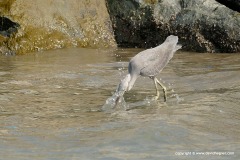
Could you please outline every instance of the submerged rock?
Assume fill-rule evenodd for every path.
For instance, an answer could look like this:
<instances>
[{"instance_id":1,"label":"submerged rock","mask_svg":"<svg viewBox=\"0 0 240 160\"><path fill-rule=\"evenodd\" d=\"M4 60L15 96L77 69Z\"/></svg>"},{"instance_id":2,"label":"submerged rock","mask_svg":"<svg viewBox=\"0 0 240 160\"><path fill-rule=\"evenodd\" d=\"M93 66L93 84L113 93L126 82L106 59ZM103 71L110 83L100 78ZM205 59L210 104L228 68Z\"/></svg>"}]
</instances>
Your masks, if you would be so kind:
<instances>
[{"instance_id":1,"label":"submerged rock","mask_svg":"<svg viewBox=\"0 0 240 160\"><path fill-rule=\"evenodd\" d=\"M116 46L113 34L111 22L106 7L105 1L88 0L84 0L80 2L75 0L33 0L0 0L0 14L10 19L15 23L19 24L17 32L13 34L9 34L10 38L5 41L5 46L18 54L22 54L28 52L74 46L97 48L102 47L111 47Z\"/></svg>"},{"instance_id":2,"label":"submerged rock","mask_svg":"<svg viewBox=\"0 0 240 160\"><path fill-rule=\"evenodd\" d=\"M240 52L240 34L239 30L240 26L240 17L239 13L234 11L219 3L213 0L134 0L123 0L119 1L111 0L107 0L108 8L112 21L116 40L119 46L128 47L153 47L163 42L165 37L170 34L178 35L180 37L179 41L183 44L183 49L191 51L206 52Z\"/></svg>"}]
</instances>

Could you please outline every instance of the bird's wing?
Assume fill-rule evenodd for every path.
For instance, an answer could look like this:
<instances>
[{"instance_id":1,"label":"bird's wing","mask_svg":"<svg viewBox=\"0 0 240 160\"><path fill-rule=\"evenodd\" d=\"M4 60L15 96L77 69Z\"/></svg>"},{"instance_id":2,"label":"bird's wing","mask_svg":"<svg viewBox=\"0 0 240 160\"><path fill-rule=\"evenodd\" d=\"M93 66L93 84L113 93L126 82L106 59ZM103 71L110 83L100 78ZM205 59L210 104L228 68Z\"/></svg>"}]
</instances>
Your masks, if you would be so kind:
<instances>
[{"instance_id":1,"label":"bird's wing","mask_svg":"<svg viewBox=\"0 0 240 160\"><path fill-rule=\"evenodd\" d=\"M178 39L176 36L169 36L165 41L164 43L154 48L145 50L139 53L131 59L128 69L131 75L136 74L144 76L154 76L160 72L168 63L169 61L173 56L176 51L181 48L181 45L177 45Z\"/></svg>"},{"instance_id":2,"label":"bird's wing","mask_svg":"<svg viewBox=\"0 0 240 160\"><path fill-rule=\"evenodd\" d=\"M139 75L141 70L150 64L148 63L155 60L155 58L154 54L151 50L153 49L148 49L146 50L145 50L139 53L130 60L128 68L129 73L133 74L137 74Z\"/></svg>"},{"instance_id":3,"label":"bird's wing","mask_svg":"<svg viewBox=\"0 0 240 160\"><path fill-rule=\"evenodd\" d=\"M168 63L171 58L172 58L173 54L173 52L175 52L174 47L168 46L168 45L166 46L162 46L158 48L157 47L154 51L156 54L151 55L150 57L145 59L144 64L140 72L141 75L146 76L154 76L160 72Z\"/></svg>"}]
</instances>

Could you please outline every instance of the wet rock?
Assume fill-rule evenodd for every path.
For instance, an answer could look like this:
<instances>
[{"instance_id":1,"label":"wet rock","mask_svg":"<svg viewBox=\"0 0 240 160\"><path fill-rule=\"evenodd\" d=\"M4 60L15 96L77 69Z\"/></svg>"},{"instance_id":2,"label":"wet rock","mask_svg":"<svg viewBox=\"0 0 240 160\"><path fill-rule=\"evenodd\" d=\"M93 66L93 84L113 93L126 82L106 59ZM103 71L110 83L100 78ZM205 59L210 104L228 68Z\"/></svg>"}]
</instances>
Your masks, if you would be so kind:
<instances>
[{"instance_id":1,"label":"wet rock","mask_svg":"<svg viewBox=\"0 0 240 160\"><path fill-rule=\"evenodd\" d=\"M15 34L20 26L19 25L19 24L10 20L9 18L5 17L0 17L0 23L1 21L0 26L0 54L10 55L14 55L14 51L13 53L7 46L7 43L9 39L10 36Z\"/></svg>"},{"instance_id":2,"label":"wet rock","mask_svg":"<svg viewBox=\"0 0 240 160\"><path fill-rule=\"evenodd\" d=\"M0 11L1 15L7 17L21 26L14 35L9 38L5 44L11 51L14 51L18 54L23 54L29 52L75 46L97 48L102 47L112 47L116 46L113 34L111 22L106 7L105 1L88 0L84 0L80 2L75 0L33 0L0 0ZM9 32L2 32L2 35L9 36ZM11 32L14 30L8 30Z\"/></svg>"},{"instance_id":3,"label":"wet rock","mask_svg":"<svg viewBox=\"0 0 240 160\"><path fill-rule=\"evenodd\" d=\"M141 4L132 0L120 0L122 1L116 0L107 0L107 4L112 22L115 35L115 38L119 47L134 47L149 48L149 47L157 45L160 41L165 39L165 37L157 36L156 34L160 32L158 27L154 20L152 9L150 6L141 7Z\"/></svg>"},{"instance_id":4,"label":"wet rock","mask_svg":"<svg viewBox=\"0 0 240 160\"><path fill-rule=\"evenodd\" d=\"M0 23L1 21L0 26L0 35L4 37L10 37L11 34L16 33L19 26L19 24L15 22L14 22L9 19L5 17L0 17Z\"/></svg>"},{"instance_id":5,"label":"wet rock","mask_svg":"<svg viewBox=\"0 0 240 160\"><path fill-rule=\"evenodd\" d=\"M120 0L122 1L107 0L108 7L112 21L116 40L119 46L130 47L153 47L163 42L164 38L170 34L174 34L180 36L180 41L183 45L183 49L190 51L205 52L240 52L240 34L239 30L240 26L240 16L238 12L236 12L217 2L212 0L157 0Z\"/></svg>"}]
</instances>

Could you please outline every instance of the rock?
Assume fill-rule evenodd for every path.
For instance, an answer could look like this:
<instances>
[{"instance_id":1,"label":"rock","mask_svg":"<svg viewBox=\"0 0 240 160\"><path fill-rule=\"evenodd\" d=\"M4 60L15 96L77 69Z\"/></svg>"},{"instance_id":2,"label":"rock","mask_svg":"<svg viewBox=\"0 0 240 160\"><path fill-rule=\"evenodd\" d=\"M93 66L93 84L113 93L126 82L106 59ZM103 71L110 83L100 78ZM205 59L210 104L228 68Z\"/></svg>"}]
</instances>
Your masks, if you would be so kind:
<instances>
[{"instance_id":1,"label":"rock","mask_svg":"<svg viewBox=\"0 0 240 160\"><path fill-rule=\"evenodd\" d=\"M17 31L19 26L20 25L12 21L6 17L0 17L0 23L1 21L0 26L0 54L9 55L15 55L15 52L10 50L7 45L7 43L9 40L10 36L15 34Z\"/></svg>"},{"instance_id":2,"label":"rock","mask_svg":"<svg viewBox=\"0 0 240 160\"><path fill-rule=\"evenodd\" d=\"M235 11L236 11L240 12L240 1L238 0L215 0L218 2Z\"/></svg>"},{"instance_id":3,"label":"rock","mask_svg":"<svg viewBox=\"0 0 240 160\"><path fill-rule=\"evenodd\" d=\"M16 23L5 17L0 17L0 23L1 21L0 30L0 35L6 37L10 37L10 35L16 33L18 29L19 25L20 24Z\"/></svg>"},{"instance_id":4,"label":"rock","mask_svg":"<svg viewBox=\"0 0 240 160\"><path fill-rule=\"evenodd\" d=\"M178 35L180 41L183 45L183 49L190 51L205 52L240 52L240 34L239 30L240 26L240 16L238 12L236 12L217 2L212 0L157 0L123 0L119 1L111 0L107 0L108 7L113 25L116 40L119 46L128 47L153 47L163 42L164 39L170 34Z\"/></svg>"},{"instance_id":5,"label":"rock","mask_svg":"<svg viewBox=\"0 0 240 160\"><path fill-rule=\"evenodd\" d=\"M158 27L154 20L154 18L152 12L152 8L149 6L141 7L141 4L132 0L120 0L122 1L116 0L107 0L107 4L112 22L115 35L115 38L119 47L134 47L149 48L149 47L157 45L159 41L163 41L166 37L156 36L156 34L160 32L159 31Z\"/></svg>"},{"instance_id":6,"label":"rock","mask_svg":"<svg viewBox=\"0 0 240 160\"><path fill-rule=\"evenodd\" d=\"M17 33L10 36L6 43L7 47L18 54L23 54L27 52L32 52L42 50L76 46L83 47L99 48L100 47L112 47L117 46L113 35L112 26L106 6L105 1L87 0L82 0L81 2L74 0L33 0L0 0L0 14L7 17L19 25ZM3 34L7 34L5 31Z\"/></svg>"},{"instance_id":7,"label":"rock","mask_svg":"<svg viewBox=\"0 0 240 160\"><path fill-rule=\"evenodd\" d=\"M172 29L174 33L180 36L182 42L185 47L185 49L194 51L203 52L240 52L240 32L238 31L240 27L240 17L237 12L235 12L220 4L214 1L210 0L182 0L181 6L182 10L176 16L175 20L171 22Z\"/></svg>"}]
</instances>

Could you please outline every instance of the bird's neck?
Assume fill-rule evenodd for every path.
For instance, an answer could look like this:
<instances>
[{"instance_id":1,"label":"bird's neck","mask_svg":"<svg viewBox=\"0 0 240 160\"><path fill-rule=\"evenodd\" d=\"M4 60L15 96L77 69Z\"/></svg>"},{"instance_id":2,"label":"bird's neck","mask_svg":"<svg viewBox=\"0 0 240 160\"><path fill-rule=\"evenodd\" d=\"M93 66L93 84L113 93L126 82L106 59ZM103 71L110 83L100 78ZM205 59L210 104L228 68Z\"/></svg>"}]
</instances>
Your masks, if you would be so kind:
<instances>
[{"instance_id":1,"label":"bird's neck","mask_svg":"<svg viewBox=\"0 0 240 160\"><path fill-rule=\"evenodd\" d=\"M134 75L136 74L131 75L129 74L131 77L130 82L129 80L127 91L130 91L134 85L135 82L139 75Z\"/></svg>"}]
</instances>

